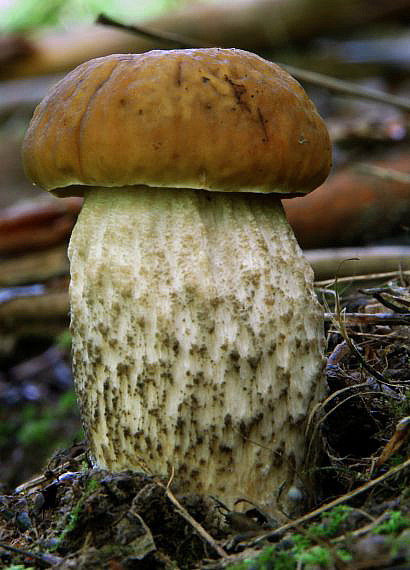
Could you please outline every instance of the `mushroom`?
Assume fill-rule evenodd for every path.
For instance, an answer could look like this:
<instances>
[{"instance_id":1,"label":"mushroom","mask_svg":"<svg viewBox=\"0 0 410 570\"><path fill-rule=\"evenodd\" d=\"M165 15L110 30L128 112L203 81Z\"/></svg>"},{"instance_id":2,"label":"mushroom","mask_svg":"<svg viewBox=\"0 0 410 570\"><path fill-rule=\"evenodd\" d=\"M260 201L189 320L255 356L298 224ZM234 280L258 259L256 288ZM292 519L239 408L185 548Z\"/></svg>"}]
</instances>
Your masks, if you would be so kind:
<instances>
[{"instance_id":1,"label":"mushroom","mask_svg":"<svg viewBox=\"0 0 410 570\"><path fill-rule=\"evenodd\" d=\"M26 171L33 182L59 196L84 195L84 204L70 241L71 281L70 290L74 377L84 426L95 465L114 471L132 469L166 476L173 469L181 491L212 493L231 505L236 497L245 497L267 508L273 508L280 489L292 496L303 487L306 470L306 428L308 416L322 394L323 342L322 310L314 294L312 271L304 258L285 217L280 198L305 194L321 184L330 169L331 152L327 129L301 86L278 66L244 50L214 48L111 55L85 62L60 81L37 107L25 138L22 152Z\"/></svg>"}]
</instances>

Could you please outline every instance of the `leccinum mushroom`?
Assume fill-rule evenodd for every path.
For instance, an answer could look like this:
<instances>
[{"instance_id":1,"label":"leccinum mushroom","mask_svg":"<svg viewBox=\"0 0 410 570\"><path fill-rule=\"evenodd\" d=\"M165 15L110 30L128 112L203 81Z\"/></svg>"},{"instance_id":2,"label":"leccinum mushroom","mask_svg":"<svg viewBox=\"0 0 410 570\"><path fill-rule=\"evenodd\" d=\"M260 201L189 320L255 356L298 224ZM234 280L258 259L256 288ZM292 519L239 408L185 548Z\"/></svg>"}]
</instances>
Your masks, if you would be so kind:
<instances>
[{"instance_id":1,"label":"leccinum mushroom","mask_svg":"<svg viewBox=\"0 0 410 570\"><path fill-rule=\"evenodd\" d=\"M24 141L23 156L27 173L35 183L59 196L84 195L85 202L70 242L71 278L71 314L75 383L89 445L96 465L116 471L130 468L167 476L173 467L180 490L212 493L231 505L236 497L247 497L266 507L272 506L280 489L301 488L305 467L307 417L321 395L322 351L322 312L313 292L312 271L303 257L282 210L280 196L300 195L317 187L329 173L331 153L327 130L301 86L279 67L251 53L233 49L194 49L107 56L84 63L57 84L36 110Z\"/></svg>"}]
</instances>

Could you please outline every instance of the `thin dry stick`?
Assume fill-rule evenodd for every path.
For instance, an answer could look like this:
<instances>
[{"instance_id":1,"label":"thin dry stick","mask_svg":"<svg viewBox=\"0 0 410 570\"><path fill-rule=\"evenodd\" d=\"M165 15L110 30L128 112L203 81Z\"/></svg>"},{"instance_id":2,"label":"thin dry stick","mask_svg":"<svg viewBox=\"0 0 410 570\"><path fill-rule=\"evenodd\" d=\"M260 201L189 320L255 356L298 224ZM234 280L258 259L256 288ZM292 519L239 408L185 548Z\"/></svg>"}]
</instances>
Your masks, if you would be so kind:
<instances>
[{"instance_id":1,"label":"thin dry stick","mask_svg":"<svg viewBox=\"0 0 410 570\"><path fill-rule=\"evenodd\" d=\"M381 167L376 165L364 163L357 163L354 167L355 170L361 173L379 178L390 181L406 184L410 184L410 174L389 168Z\"/></svg>"},{"instance_id":2,"label":"thin dry stick","mask_svg":"<svg viewBox=\"0 0 410 570\"><path fill-rule=\"evenodd\" d=\"M159 482L156 483L166 491L166 495L176 508L178 514L188 522L195 530L217 553L222 559L228 556L224 549L220 546L217 543L211 535L197 522L179 502L172 492L170 488L174 477L174 468L172 468L171 476L166 486Z\"/></svg>"},{"instance_id":3,"label":"thin dry stick","mask_svg":"<svg viewBox=\"0 0 410 570\"><path fill-rule=\"evenodd\" d=\"M297 79L303 81L323 87L333 91L337 91L345 94L388 104L399 108L406 111L410 111L410 100L406 98L392 95L373 89L363 87L347 81L334 78L316 72L305 70L285 64L279 64L286 70ZM95 22L111 26L155 40L181 48L210 47L218 47L203 41L178 34L167 32L160 32L145 28L145 27L123 24L108 17L101 13Z\"/></svg>"},{"instance_id":4,"label":"thin dry stick","mask_svg":"<svg viewBox=\"0 0 410 570\"><path fill-rule=\"evenodd\" d=\"M341 335L346 342L352 353L354 353L361 363L364 368L382 384L391 385L385 379L383 374L379 372L372 366L371 366L361 354L355 344L349 336L346 326L346 321L341 317L344 313L341 307L339 295L337 291L338 279L336 275L335 282L336 289L335 294L335 314L332 320L337 328L339 325L339 331ZM326 302L326 309L328 309L328 305Z\"/></svg>"},{"instance_id":5,"label":"thin dry stick","mask_svg":"<svg viewBox=\"0 0 410 570\"><path fill-rule=\"evenodd\" d=\"M180 48L216 47L212 44L209 44L203 41L183 35L170 32L159 31L144 27L124 24L112 19L104 14L100 14L96 19L96 23L121 29L144 37L151 40L163 42L165 44Z\"/></svg>"},{"instance_id":6,"label":"thin dry stick","mask_svg":"<svg viewBox=\"0 0 410 570\"><path fill-rule=\"evenodd\" d=\"M368 281L381 280L385 279L398 277L402 275L410 276L410 270L404 270L402 271L396 271L380 273L365 274L361 275L340 277L337 280L338 283L351 283L363 281ZM336 284L335 283L335 278L330 279L317 281L314 282L315 287L324 287Z\"/></svg>"},{"instance_id":7,"label":"thin dry stick","mask_svg":"<svg viewBox=\"0 0 410 570\"><path fill-rule=\"evenodd\" d=\"M338 79L319 73L302 69L284 64L279 64L286 70L297 79L306 82L324 87L332 91L336 91L348 95L369 99L377 102L389 104L399 108L405 111L410 111L410 99L404 97L400 97L388 94L375 89L368 88L343 80Z\"/></svg>"},{"instance_id":8,"label":"thin dry stick","mask_svg":"<svg viewBox=\"0 0 410 570\"><path fill-rule=\"evenodd\" d=\"M410 458L409 458L401 464L392 468L387 472L374 479L373 479L354 490L330 502L325 504L301 517L282 526L272 531L260 536L247 546L251 547L266 539L272 538L278 534L302 524L316 517L322 513L349 500L354 497L371 488L386 479L410 466Z\"/></svg>"},{"instance_id":9,"label":"thin dry stick","mask_svg":"<svg viewBox=\"0 0 410 570\"><path fill-rule=\"evenodd\" d=\"M381 291L382 292L374 292L373 296L376 300L387 308L397 313L406 315L410 316L409 307L410 309L410 302L400 296L394 295L386 291L385 292ZM361 291L366 293L366 290ZM384 294L387 298L383 296Z\"/></svg>"},{"instance_id":10,"label":"thin dry stick","mask_svg":"<svg viewBox=\"0 0 410 570\"><path fill-rule=\"evenodd\" d=\"M3 542L0 542L0 548L22 555L28 558L32 558L32 559L37 560L42 564L50 566L54 566L62 561L62 558L47 553L41 554L28 551L9 545Z\"/></svg>"},{"instance_id":11,"label":"thin dry stick","mask_svg":"<svg viewBox=\"0 0 410 570\"><path fill-rule=\"evenodd\" d=\"M387 341L391 342L391 339L397 340L408 341L408 337L397 333L394 331L391 332L386 334L379 334L363 332L354 331L354 336L358 336L363 337L370 339L379 339L382 341ZM334 332L338 332L336 331L331 331Z\"/></svg>"},{"instance_id":12,"label":"thin dry stick","mask_svg":"<svg viewBox=\"0 0 410 570\"><path fill-rule=\"evenodd\" d=\"M353 537L357 537L367 533L382 522L388 518L388 516L385 511L378 517L374 519L368 524L346 534L340 535L330 541L333 543L337 543L342 542ZM368 513L363 513L368 516Z\"/></svg>"},{"instance_id":13,"label":"thin dry stick","mask_svg":"<svg viewBox=\"0 0 410 570\"><path fill-rule=\"evenodd\" d=\"M389 313L349 313L343 312L343 320L345 324L354 325L366 325L370 324L389 325L393 325L410 324L410 313L403 313L396 315ZM336 314L331 312L324 313L324 322L332 322L335 320Z\"/></svg>"}]
</instances>

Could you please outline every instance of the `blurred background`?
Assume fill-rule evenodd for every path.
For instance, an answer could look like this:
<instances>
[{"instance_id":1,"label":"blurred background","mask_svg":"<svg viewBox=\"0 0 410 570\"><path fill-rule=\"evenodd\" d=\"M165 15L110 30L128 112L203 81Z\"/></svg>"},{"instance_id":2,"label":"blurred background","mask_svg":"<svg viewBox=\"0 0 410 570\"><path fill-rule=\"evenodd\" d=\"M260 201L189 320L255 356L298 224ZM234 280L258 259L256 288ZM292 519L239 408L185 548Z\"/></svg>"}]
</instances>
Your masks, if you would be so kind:
<instances>
[{"instance_id":1,"label":"blurred background","mask_svg":"<svg viewBox=\"0 0 410 570\"><path fill-rule=\"evenodd\" d=\"M71 379L67 286L68 282L67 243L82 201L78 198L58 200L34 187L25 178L20 159L21 141L35 106L61 76L85 60L108 54L185 47L235 47L250 50L285 66L305 87L328 126L334 147L334 168L326 184L307 197L284 201L286 212L300 243L314 267L317 280L332 278L337 271L348 275L395 271L408 274L410 267L410 156L409 152L410 82L410 0L201 0L86 0L0 0L0 485L16 485L35 473L55 451L83 439ZM340 266L340 261L354 257L360 259ZM103 23L94 23L102 13L106 17Z\"/></svg>"}]
</instances>

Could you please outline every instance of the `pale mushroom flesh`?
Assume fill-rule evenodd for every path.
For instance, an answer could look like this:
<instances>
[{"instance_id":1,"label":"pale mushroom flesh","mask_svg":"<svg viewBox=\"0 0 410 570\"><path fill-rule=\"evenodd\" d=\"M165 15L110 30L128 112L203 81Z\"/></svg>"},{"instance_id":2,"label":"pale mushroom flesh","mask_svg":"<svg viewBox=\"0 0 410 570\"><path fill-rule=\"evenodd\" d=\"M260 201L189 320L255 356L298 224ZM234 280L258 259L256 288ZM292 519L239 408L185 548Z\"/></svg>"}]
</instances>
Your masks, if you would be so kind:
<instances>
[{"instance_id":1,"label":"pale mushroom flesh","mask_svg":"<svg viewBox=\"0 0 410 570\"><path fill-rule=\"evenodd\" d=\"M167 476L173 471L180 490L214 494L232 507L237 497L246 497L269 509L290 488L304 489L309 473L307 426L309 415L322 394L323 346L323 313L313 291L313 275L284 216L280 199L273 194L227 193L133 186L120 188L88 187L83 208L72 236L69 251L71 263L71 325L76 387L92 456L98 466L115 471L131 469Z\"/></svg>"}]
</instances>

